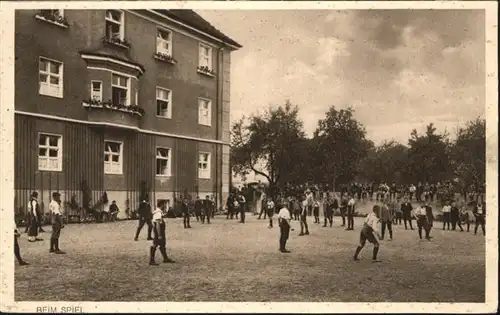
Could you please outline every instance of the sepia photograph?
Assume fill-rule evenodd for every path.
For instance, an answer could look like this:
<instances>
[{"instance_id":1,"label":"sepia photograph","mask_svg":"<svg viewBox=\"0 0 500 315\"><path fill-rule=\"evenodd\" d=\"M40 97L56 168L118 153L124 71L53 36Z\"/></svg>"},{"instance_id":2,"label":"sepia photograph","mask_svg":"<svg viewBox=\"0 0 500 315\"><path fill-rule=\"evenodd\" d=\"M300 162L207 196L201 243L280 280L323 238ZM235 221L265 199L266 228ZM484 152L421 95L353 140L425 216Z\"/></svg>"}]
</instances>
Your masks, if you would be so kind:
<instances>
[{"instance_id":1,"label":"sepia photograph","mask_svg":"<svg viewBox=\"0 0 500 315\"><path fill-rule=\"evenodd\" d=\"M116 312L349 312L493 312L498 309L498 147L497 2L272 2L247 1L127 2L2 2L1 96L2 249L2 311L49 313Z\"/></svg>"}]
</instances>

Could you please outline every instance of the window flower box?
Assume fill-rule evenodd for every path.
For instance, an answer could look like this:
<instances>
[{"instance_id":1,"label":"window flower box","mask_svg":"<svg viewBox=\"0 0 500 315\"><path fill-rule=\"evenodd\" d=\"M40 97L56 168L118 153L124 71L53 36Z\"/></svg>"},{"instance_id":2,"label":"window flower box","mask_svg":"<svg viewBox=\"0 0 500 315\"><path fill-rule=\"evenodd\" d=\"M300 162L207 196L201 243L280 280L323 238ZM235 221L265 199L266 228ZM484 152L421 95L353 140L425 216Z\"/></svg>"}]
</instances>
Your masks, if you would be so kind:
<instances>
[{"instance_id":1,"label":"window flower box","mask_svg":"<svg viewBox=\"0 0 500 315\"><path fill-rule=\"evenodd\" d=\"M114 104L110 101L104 102L93 100L86 100L85 102L84 100L82 106L86 108L92 109L93 108L105 109L114 111L118 111L135 115L142 117L145 113L144 109L138 106L133 105L129 106L120 104Z\"/></svg>"},{"instance_id":2,"label":"window flower box","mask_svg":"<svg viewBox=\"0 0 500 315\"><path fill-rule=\"evenodd\" d=\"M166 62L172 64L176 64L177 62L172 56L164 53L162 53L158 52L154 54L154 58L158 60Z\"/></svg>"},{"instance_id":3,"label":"window flower box","mask_svg":"<svg viewBox=\"0 0 500 315\"><path fill-rule=\"evenodd\" d=\"M215 77L215 71L212 70L206 66L200 66L197 68L197 72L204 75L211 77Z\"/></svg>"},{"instance_id":4,"label":"window flower box","mask_svg":"<svg viewBox=\"0 0 500 315\"><path fill-rule=\"evenodd\" d=\"M114 37L108 37L106 36L102 38L103 43L112 45L127 49L129 49L131 45L124 39L122 40L121 38L113 36Z\"/></svg>"},{"instance_id":5,"label":"window flower box","mask_svg":"<svg viewBox=\"0 0 500 315\"><path fill-rule=\"evenodd\" d=\"M57 13L55 13L51 10L41 10L35 15L35 19L53 24L63 28L67 28L69 27L69 23L67 21L64 17Z\"/></svg>"}]
</instances>

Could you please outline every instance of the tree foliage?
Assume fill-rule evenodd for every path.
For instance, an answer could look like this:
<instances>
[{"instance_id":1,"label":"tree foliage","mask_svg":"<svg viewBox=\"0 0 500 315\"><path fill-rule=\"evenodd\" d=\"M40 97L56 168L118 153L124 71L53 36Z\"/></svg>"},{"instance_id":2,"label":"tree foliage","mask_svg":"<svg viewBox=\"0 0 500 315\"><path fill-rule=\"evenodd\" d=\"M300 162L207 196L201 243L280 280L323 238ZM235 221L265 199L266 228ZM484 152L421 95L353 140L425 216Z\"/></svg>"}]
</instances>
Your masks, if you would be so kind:
<instances>
[{"instance_id":1,"label":"tree foliage","mask_svg":"<svg viewBox=\"0 0 500 315\"><path fill-rule=\"evenodd\" d=\"M297 106L287 102L284 106L274 107L270 106L262 115L254 115L246 119L243 117L232 126L231 135L231 143L232 147L231 156L231 163L234 173L238 175L245 175L251 172L265 177L271 186L282 186L290 176L287 172L294 168L303 160L299 152L296 148L303 143L305 136L303 129L303 124L298 115L299 111Z\"/></svg>"},{"instance_id":2,"label":"tree foliage","mask_svg":"<svg viewBox=\"0 0 500 315\"><path fill-rule=\"evenodd\" d=\"M313 151L316 158L315 165L317 165L316 172L316 181L332 184L339 183L346 183L354 179L360 170L360 163L367 154L373 143L365 138L366 132L364 126L354 118L354 110L350 108L338 110L332 105L327 112L325 118L319 120L318 125L314 134L314 141L316 149Z\"/></svg>"},{"instance_id":3,"label":"tree foliage","mask_svg":"<svg viewBox=\"0 0 500 315\"><path fill-rule=\"evenodd\" d=\"M486 120L478 118L469 122L468 122L466 126L459 129L456 142L452 150L452 161L456 177L461 179L464 185L468 186L473 184L476 185L481 185L485 183L486 167Z\"/></svg>"},{"instance_id":4,"label":"tree foliage","mask_svg":"<svg viewBox=\"0 0 500 315\"><path fill-rule=\"evenodd\" d=\"M438 133L433 122L426 126L425 132L412 131L406 145L393 141L386 141L377 146L366 138L365 128L354 116L355 112L352 108L340 109L331 106L323 118L319 120L312 138L306 138L303 129L303 124L299 117L298 107L287 102L282 106L276 107L270 106L264 113L241 118L232 125L231 136L231 163L233 173L243 176L253 172L266 178L271 187L283 188L286 184L299 185L307 182L332 185L346 184L354 180L360 180L366 182L395 182L400 184L433 183L457 179L464 186L484 184L486 163L485 156L485 119L478 119L469 122L459 130L455 141L450 140L448 133Z\"/></svg>"}]
</instances>

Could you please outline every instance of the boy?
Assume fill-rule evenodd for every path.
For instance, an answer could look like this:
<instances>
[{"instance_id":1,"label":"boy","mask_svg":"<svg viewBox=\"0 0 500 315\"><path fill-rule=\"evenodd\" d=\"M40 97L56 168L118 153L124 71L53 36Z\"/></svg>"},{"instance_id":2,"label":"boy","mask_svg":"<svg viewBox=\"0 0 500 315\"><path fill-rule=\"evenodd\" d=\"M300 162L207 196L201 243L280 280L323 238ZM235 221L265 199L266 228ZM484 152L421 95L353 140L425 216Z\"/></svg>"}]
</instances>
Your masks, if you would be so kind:
<instances>
[{"instance_id":1,"label":"boy","mask_svg":"<svg viewBox=\"0 0 500 315\"><path fill-rule=\"evenodd\" d=\"M323 205L324 209L324 223L323 227L326 227L327 225L327 221L329 222L329 226L332 227L333 221L333 202L330 196L329 195Z\"/></svg>"},{"instance_id":2,"label":"boy","mask_svg":"<svg viewBox=\"0 0 500 315\"><path fill-rule=\"evenodd\" d=\"M20 236L20 234L17 228L17 225L14 220L14 253L17 260L20 266L29 265L28 263L24 261L21 257L19 244L18 239Z\"/></svg>"},{"instance_id":3,"label":"boy","mask_svg":"<svg viewBox=\"0 0 500 315\"><path fill-rule=\"evenodd\" d=\"M286 249L286 243L289 237L290 227L291 215L289 211L285 206L281 206L280 208L281 208L278 214L278 221L280 229L280 252L285 253L289 253L290 251Z\"/></svg>"},{"instance_id":4,"label":"boy","mask_svg":"<svg viewBox=\"0 0 500 315\"><path fill-rule=\"evenodd\" d=\"M430 235L429 237L430 229L430 225L429 221L427 217L427 213L426 206L425 202L421 202L419 207L415 210L415 214L417 219L417 226L418 230L419 238L422 239L422 229L426 230L425 231L425 238L430 241Z\"/></svg>"},{"instance_id":5,"label":"boy","mask_svg":"<svg viewBox=\"0 0 500 315\"><path fill-rule=\"evenodd\" d=\"M470 222L469 213L465 204L461 206L460 213L460 221L464 224L466 224L467 228L467 232L470 232Z\"/></svg>"},{"instance_id":6,"label":"boy","mask_svg":"<svg viewBox=\"0 0 500 315\"><path fill-rule=\"evenodd\" d=\"M443 223L443 230L445 230L447 225L448 230L450 230L451 212L451 207L449 202L447 201L443 207L442 209Z\"/></svg>"},{"instance_id":7,"label":"boy","mask_svg":"<svg viewBox=\"0 0 500 315\"><path fill-rule=\"evenodd\" d=\"M384 238L386 227L389 233L389 239L392 240L393 238L392 224L393 218L392 209L390 209L388 204L389 204L388 200L385 200L380 209L381 232L381 235L380 240L381 240L385 239Z\"/></svg>"},{"instance_id":8,"label":"boy","mask_svg":"<svg viewBox=\"0 0 500 315\"><path fill-rule=\"evenodd\" d=\"M147 224L148 228L148 235L147 239L152 240L151 234L153 226L152 227L151 218L151 208L146 198L144 198L140 204L138 209L139 221L139 225L138 225L134 239L136 241L138 241L138 239L140 232L145 224Z\"/></svg>"},{"instance_id":9,"label":"boy","mask_svg":"<svg viewBox=\"0 0 500 315\"><path fill-rule=\"evenodd\" d=\"M314 223L319 224L320 222L319 216L320 206L318 201L316 199L313 204L313 211L314 219Z\"/></svg>"},{"instance_id":10,"label":"boy","mask_svg":"<svg viewBox=\"0 0 500 315\"><path fill-rule=\"evenodd\" d=\"M309 235L307 220L308 202L306 198L304 198L304 199L302 202L302 208L300 216L300 221L301 231L299 235L299 236L308 235ZM305 234L304 231L304 227L305 229Z\"/></svg>"},{"instance_id":11,"label":"boy","mask_svg":"<svg viewBox=\"0 0 500 315\"><path fill-rule=\"evenodd\" d=\"M475 228L474 233L476 236L478 228L481 224L482 232L483 230L483 235L485 235L485 219L486 211L485 207L482 203L478 202L474 208L473 213L475 217Z\"/></svg>"},{"instance_id":12,"label":"boy","mask_svg":"<svg viewBox=\"0 0 500 315\"><path fill-rule=\"evenodd\" d=\"M354 197L351 195L347 205L347 222L348 226L346 230L354 230L354 218L355 202L356 204Z\"/></svg>"},{"instance_id":13,"label":"boy","mask_svg":"<svg viewBox=\"0 0 500 315\"><path fill-rule=\"evenodd\" d=\"M266 203L265 208L266 206L266 212L269 219L269 224L268 228L273 228L273 217L275 213L275 205L272 199L270 198L269 198Z\"/></svg>"},{"instance_id":14,"label":"boy","mask_svg":"<svg viewBox=\"0 0 500 315\"><path fill-rule=\"evenodd\" d=\"M59 239L61 230L64 226L62 220L62 213L60 203L60 195L57 191L52 194L52 200L49 206L51 214L52 226L52 233L50 243L50 252L57 254L65 254L65 252L61 251L59 247Z\"/></svg>"},{"instance_id":15,"label":"boy","mask_svg":"<svg viewBox=\"0 0 500 315\"><path fill-rule=\"evenodd\" d=\"M166 224L164 219L165 213L165 205L163 201L158 201L157 207L153 213L152 217L154 228L154 233L153 244L150 248L150 260L149 264L153 266L159 265L155 261L155 253L158 246L163 259L163 263L172 263L176 262L172 260L167 256L166 247Z\"/></svg>"},{"instance_id":16,"label":"boy","mask_svg":"<svg viewBox=\"0 0 500 315\"><path fill-rule=\"evenodd\" d=\"M356 250L354 256L354 260L357 261L359 260L358 256L365 244L367 240L374 245L373 251L372 262L378 262L377 256L379 249L379 243L376 237L380 238L380 235L378 231L379 216L380 210L380 206L375 205L372 212L367 216L365 220L362 228L360 234L360 243Z\"/></svg>"}]
</instances>

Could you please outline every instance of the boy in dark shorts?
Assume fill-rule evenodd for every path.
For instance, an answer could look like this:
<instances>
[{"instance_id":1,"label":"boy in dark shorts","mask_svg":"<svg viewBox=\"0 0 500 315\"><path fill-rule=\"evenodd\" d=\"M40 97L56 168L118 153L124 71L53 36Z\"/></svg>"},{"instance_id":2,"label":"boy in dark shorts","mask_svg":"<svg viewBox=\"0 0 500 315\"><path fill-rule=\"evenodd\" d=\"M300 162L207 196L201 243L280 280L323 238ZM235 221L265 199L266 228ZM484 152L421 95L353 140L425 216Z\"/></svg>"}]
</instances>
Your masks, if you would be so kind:
<instances>
[{"instance_id":1,"label":"boy in dark shorts","mask_svg":"<svg viewBox=\"0 0 500 315\"><path fill-rule=\"evenodd\" d=\"M367 240L374 245L373 251L372 262L378 262L377 256L379 249L379 243L377 239L378 237L380 240L380 235L378 227L380 211L380 206L375 205L372 212L367 216L365 220L362 228L360 234L360 243L358 246L354 255L354 260L357 261L359 260L358 256L362 249L365 245Z\"/></svg>"},{"instance_id":2,"label":"boy in dark shorts","mask_svg":"<svg viewBox=\"0 0 500 315\"><path fill-rule=\"evenodd\" d=\"M163 263L174 263L174 261L168 257L166 250L166 224L164 218L166 216L165 207L165 203L162 201L158 201L157 207L153 213L152 216L154 228L154 234L153 243L150 249L150 260L149 264L154 266L158 265L155 261L155 252L158 247L163 258Z\"/></svg>"}]
</instances>

